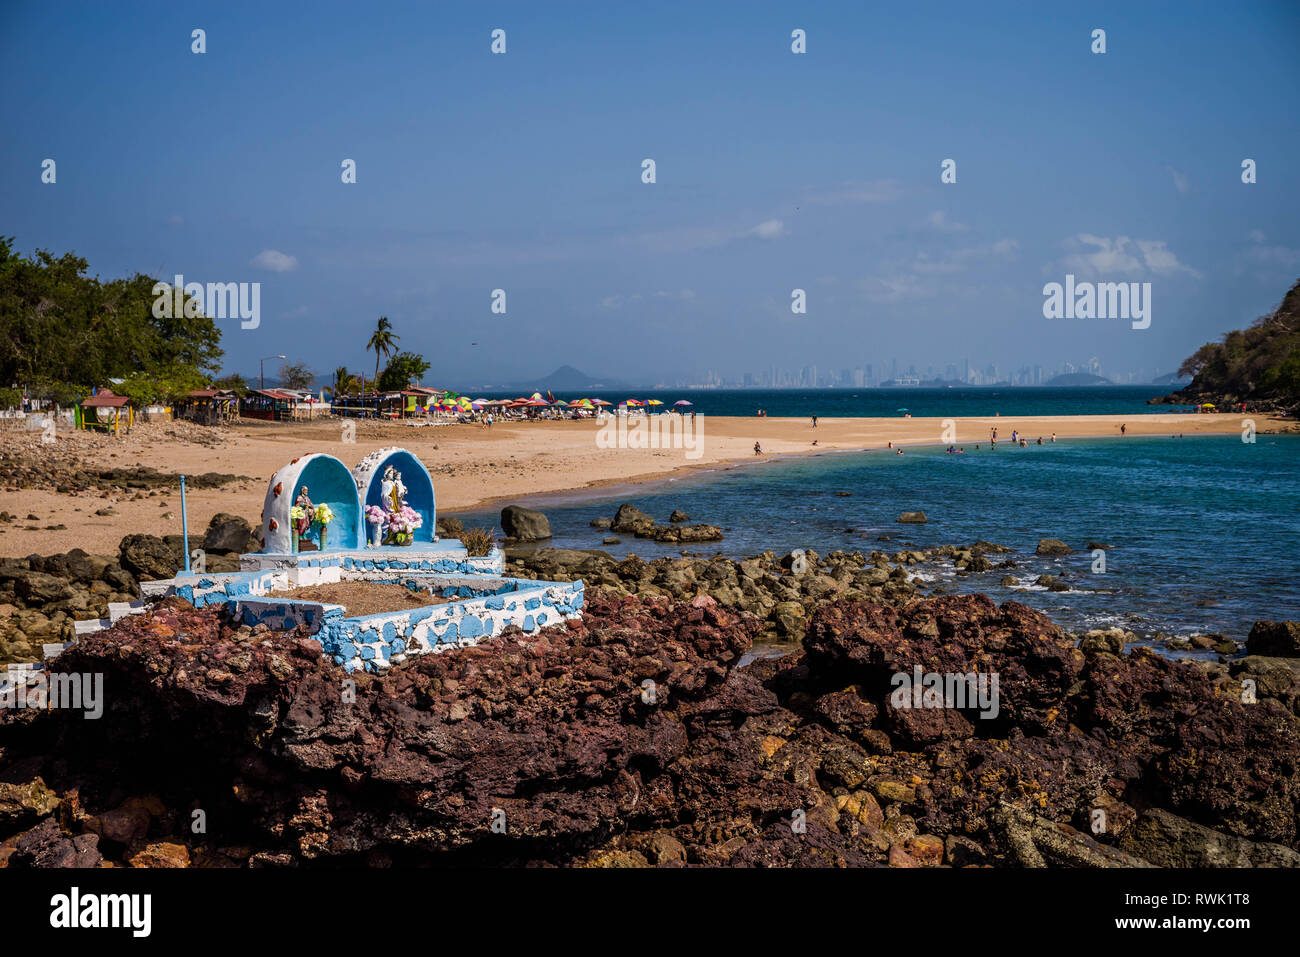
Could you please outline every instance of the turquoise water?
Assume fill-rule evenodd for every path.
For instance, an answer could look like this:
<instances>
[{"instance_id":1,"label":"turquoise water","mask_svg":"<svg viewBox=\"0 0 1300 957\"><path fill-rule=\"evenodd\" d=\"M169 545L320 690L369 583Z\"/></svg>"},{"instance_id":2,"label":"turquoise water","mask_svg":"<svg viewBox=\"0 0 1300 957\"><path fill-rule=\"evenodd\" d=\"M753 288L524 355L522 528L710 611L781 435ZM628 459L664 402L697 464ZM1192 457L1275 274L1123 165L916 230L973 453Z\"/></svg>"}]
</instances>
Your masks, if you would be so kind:
<instances>
[{"instance_id":1,"label":"turquoise water","mask_svg":"<svg viewBox=\"0 0 1300 957\"><path fill-rule=\"evenodd\" d=\"M880 388L869 389L693 390L635 390L619 392L555 393L557 399L602 398L616 405L629 398L658 399L669 409L681 398L693 403L691 408L702 415L753 416L761 408L773 417L891 417L902 415L897 410L906 409L916 417L1103 414L1135 415L1181 411L1187 407L1147 404L1147 400L1173 392L1173 388L1147 385L1076 388L1038 387Z\"/></svg>"},{"instance_id":2,"label":"turquoise water","mask_svg":"<svg viewBox=\"0 0 1300 957\"><path fill-rule=\"evenodd\" d=\"M983 448L957 456L936 448L910 449L903 457L883 451L836 453L707 471L633 488L601 490L598 494L539 496L525 502L548 513L557 547L598 548L607 532L589 527L592 518L611 517L618 503L629 500L664 523L673 508L725 529L725 541L695 549L738 556L791 548L881 550L971 543L980 538L1013 547L1019 567L962 577L926 565L920 571L961 591L984 591L1001 601L1011 597L1044 611L1063 625L1078 628L1120 624L1142 635L1216 633L1243 639L1256 618L1300 618L1300 590L1296 579L1300 541L1300 436L1260 436L1250 445L1237 436L1064 440L1042 446ZM680 550L621 535L623 544L608 547L614 554L676 555ZM1039 538L1060 538L1077 550L1075 555L1053 559L1032 555ZM1070 592L1050 592L1030 584L1039 573L1065 574ZM1088 542L1110 543L1105 574L1093 574ZM899 513L924 510L929 525L900 525ZM470 524L496 524L496 510L465 515ZM998 584L1008 573L1021 580L1015 588Z\"/></svg>"}]
</instances>

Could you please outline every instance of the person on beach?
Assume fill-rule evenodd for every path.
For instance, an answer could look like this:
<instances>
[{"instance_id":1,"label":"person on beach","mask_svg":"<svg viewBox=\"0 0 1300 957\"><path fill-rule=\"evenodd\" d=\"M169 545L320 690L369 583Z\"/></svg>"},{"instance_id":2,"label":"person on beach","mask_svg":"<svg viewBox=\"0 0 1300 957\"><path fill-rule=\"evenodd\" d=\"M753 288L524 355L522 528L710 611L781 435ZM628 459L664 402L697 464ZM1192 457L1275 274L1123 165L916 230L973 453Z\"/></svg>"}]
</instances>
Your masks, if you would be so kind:
<instances>
[{"instance_id":1,"label":"person on beach","mask_svg":"<svg viewBox=\"0 0 1300 957\"><path fill-rule=\"evenodd\" d=\"M899 455L903 455L904 453L903 449L900 448L895 451Z\"/></svg>"},{"instance_id":2,"label":"person on beach","mask_svg":"<svg viewBox=\"0 0 1300 957\"><path fill-rule=\"evenodd\" d=\"M1120 429L1121 435L1125 435L1126 433L1126 424L1121 424Z\"/></svg>"},{"instance_id":3,"label":"person on beach","mask_svg":"<svg viewBox=\"0 0 1300 957\"><path fill-rule=\"evenodd\" d=\"M761 455L762 451L760 443L757 440L754 445L754 449L755 455Z\"/></svg>"},{"instance_id":4,"label":"person on beach","mask_svg":"<svg viewBox=\"0 0 1300 957\"><path fill-rule=\"evenodd\" d=\"M1013 429L1013 444L1017 443L1019 439L1018 432L1016 429Z\"/></svg>"},{"instance_id":5,"label":"person on beach","mask_svg":"<svg viewBox=\"0 0 1300 957\"><path fill-rule=\"evenodd\" d=\"M892 440L890 440L887 445L887 448L892 449L893 445Z\"/></svg>"},{"instance_id":6,"label":"person on beach","mask_svg":"<svg viewBox=\"0 0 1300 957\"><path fill-rule=\"evenodd\" d=\"M1043 443L1043 439L1040 435L1037 440L1037 445L1041 446L1045 443Z\"/></svg>"},{"instance_id":7,"label":"person on beach","mask_svg":"<svg viewBox=\"0 0 1300 957\"><path fill-rule=\"evenodd\" d=\"M1056 442L1056 433L1052 433L1051 438L1051 442L1054 443Z\"/></svg>"},{"instance_id":8,"label":"person on beach","mask_svg":"<svg viewBox=\"0 0 1300 957\"><path fill-rule=\"evenodd\" d=\"M816 428L818 424L818 418L816 414L814 414L811 419L813 428Z\"/></svg>"}]
</instances>

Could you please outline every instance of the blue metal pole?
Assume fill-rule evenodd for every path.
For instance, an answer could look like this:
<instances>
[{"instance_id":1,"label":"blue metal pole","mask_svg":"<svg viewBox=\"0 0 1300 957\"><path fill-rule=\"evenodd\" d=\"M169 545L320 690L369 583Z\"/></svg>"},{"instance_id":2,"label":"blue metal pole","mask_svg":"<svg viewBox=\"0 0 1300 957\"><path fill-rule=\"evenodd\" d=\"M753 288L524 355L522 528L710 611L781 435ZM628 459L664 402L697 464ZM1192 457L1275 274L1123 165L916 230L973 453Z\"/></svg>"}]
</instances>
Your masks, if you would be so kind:
<instances>
[{"instance_id":1,"label":"blue metal pole","mask_svg":"<svg viewBox=\"0 0 1300 957\"><path fill-rule=\"evenodd\" d=\"M185 574L189 574L191 570L190 558L190 554L188 546L188 534L186 504L186 496L185 475L180 475L180 487L182 519L182 529L183 570Z\"/></svg>"}]
</instances>

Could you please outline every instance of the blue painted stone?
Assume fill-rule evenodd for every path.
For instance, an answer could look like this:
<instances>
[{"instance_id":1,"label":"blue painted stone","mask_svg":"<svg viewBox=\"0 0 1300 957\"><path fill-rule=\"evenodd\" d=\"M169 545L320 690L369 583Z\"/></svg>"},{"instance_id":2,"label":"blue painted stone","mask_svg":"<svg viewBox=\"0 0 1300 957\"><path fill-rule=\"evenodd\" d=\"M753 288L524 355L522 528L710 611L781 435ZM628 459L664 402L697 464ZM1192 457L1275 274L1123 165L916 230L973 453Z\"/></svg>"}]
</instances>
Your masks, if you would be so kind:
<instances>
[{"instance_id":1,"label":"blue painted stone","mask_svg":"<svg viewBox=\"0 0 1300 957\"><path fill-rule=\"evenodd\" d=\"M391 653L395 655L405 653L408 644L401 638L398 638L393 641L391 648Z\"/></svg>"},{"instance_id":2,"label":"blue painted stone","mask_svg":"<svg viewBox=\"0 0 1300 957\"><path fill-rule=\"evenodd\" d=\"M464 638L480 637L483 633L483 625L481 620L477 617L468 615L460 621L460 636Z\"/></svg>"},{"instance_id":3,"label":"blue painted stone","mask_svg":"<svg viewBox=\"0 0 1300 957\"><path fill-rule=\"evenodd\" d=\"M532 631L536 627L534 619L532 615L528 615L524 617L523 627L522 625L524 631Z\"/></svg>"},{"instance_id":4,"label":"blue painted stone","mask_svg":"<svg viewBox=\"0 0 1300 957\"><path fill-rule=\"evenodd\" d=\"M487 598L485 602L485 608L493 610L501 610L504 606L504 599L499 596L495 595Z\"/></svg>"},{"instance_id":5,"label":"blue painted stone","mask_svg":"<svg viewBox=\"0 0 1300 957\"><path fill-rule=\"evenodd\" d=\"M525 601L525 609L534 610L540 607L541 602L535 598L530 598Z\"/></svg>"},{"instance_id":6,"label":"blue painted stone","mask_svg":"<svg viewBox=\"0 0 1300 957\"><path fill-rule=\"evenodd\" d=\"M363 645L360 649L360 655L363 660L372 660L375 656L375 650L373 646L367 645Z\"/></svg>"},{"instance_id":7,"label":"blue painted stone","mask_svg":"<svg viewBox=\"0 0 1300 957\"><path fill-rule=\"evenodd\" d=\"M537 619L537 623L539 626L543 625L547 622L548 618L548 614L544 612L538 614Z\"/></svg>"},{"instance_id":8,"label":"blue painted stone","mask_svg":"<svg viewBox=\"0 0 1300 957\"><path fill-rule=\"evenodd\" d=\"M338 647L338 653L346 659L351 659L356 657L358 653L356 645L350 642L341 642Z\"/></svg>"},{"instance_id":9,"label":"blue painted stone","mask_svg":"<svg viewBox=\"0 0 1300 957\"><path fill-rule=\"evenodd\" d=\"M395 625L391 620L383 624L382 635L383 641L391 643L397 636Z\"/></svg>"}]
</instances>

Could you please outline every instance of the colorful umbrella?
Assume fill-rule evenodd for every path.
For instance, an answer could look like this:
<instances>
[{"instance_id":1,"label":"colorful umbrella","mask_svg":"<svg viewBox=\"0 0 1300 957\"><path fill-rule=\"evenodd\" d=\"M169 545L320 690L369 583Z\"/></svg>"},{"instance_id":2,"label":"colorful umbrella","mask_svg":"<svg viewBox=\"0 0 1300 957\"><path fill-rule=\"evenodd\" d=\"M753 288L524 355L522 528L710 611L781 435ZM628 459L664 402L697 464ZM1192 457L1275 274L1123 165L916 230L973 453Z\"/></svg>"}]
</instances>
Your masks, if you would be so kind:
<instances>
[{"instance_id":1,"label":"colorful umbrella","mask_svg":"<svg viewBox=\"0 0 1300 957\"><path fill-rule=\"evenodd\" d=\"M646 405L653 406L659 406L664 404L661 400L651 399L652 400L647 400Z\"/></svg>"},{"instance_id":2,"label":"colorful umbrella","mask_svg":"<svg viewBox=\"0 0 1300 957\"><path fill-rule=\"evenodd\" d=\"M694 404L686 400L679 400L673 404L675 406L691 406Z\"/></svg>"}]
</instances>

